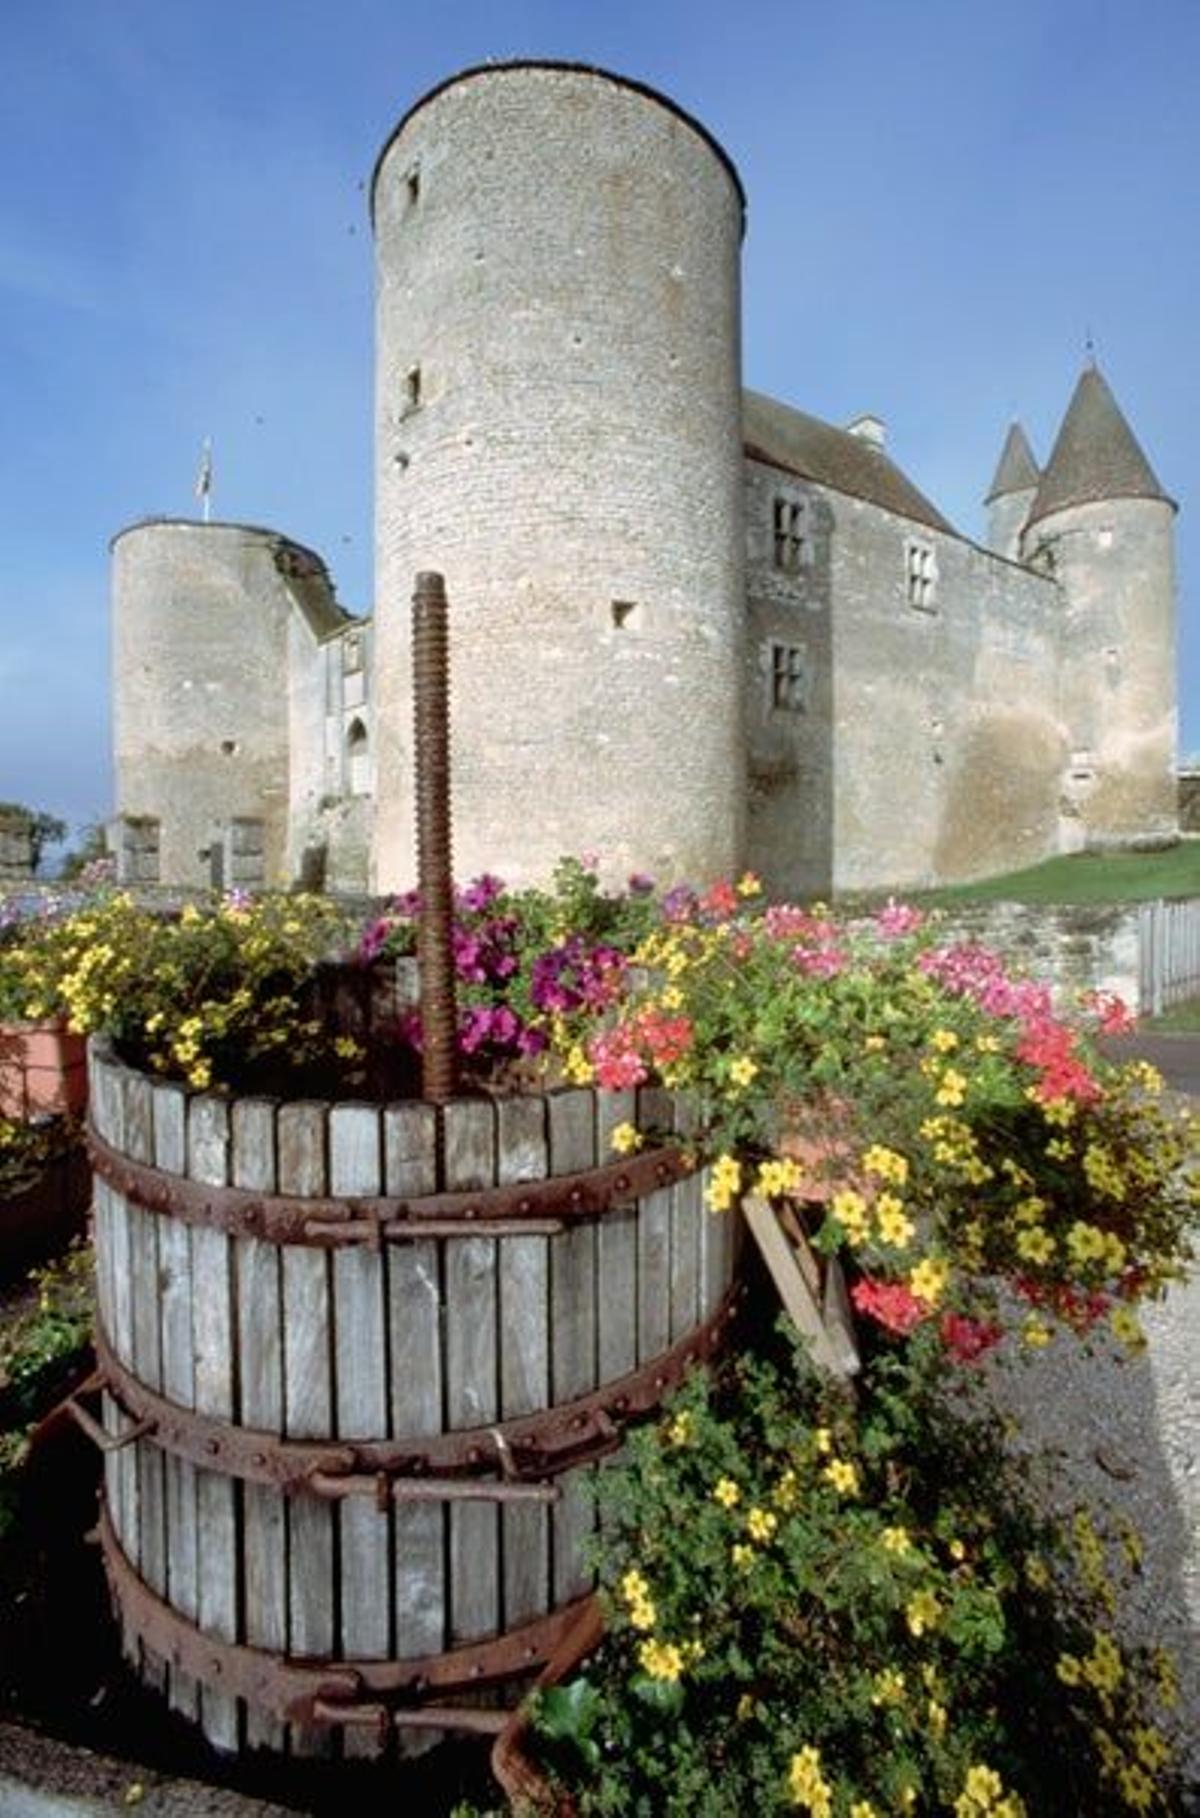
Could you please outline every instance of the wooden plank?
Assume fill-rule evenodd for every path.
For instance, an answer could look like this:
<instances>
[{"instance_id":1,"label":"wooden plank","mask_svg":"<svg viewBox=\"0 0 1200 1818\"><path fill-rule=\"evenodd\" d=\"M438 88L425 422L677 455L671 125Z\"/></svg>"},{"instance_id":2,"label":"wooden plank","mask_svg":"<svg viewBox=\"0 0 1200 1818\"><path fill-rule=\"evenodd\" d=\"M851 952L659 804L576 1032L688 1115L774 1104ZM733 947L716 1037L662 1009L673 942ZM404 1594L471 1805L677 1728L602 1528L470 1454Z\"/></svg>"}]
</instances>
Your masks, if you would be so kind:
<instances>
[{"instance_id":1,"label":"wooden plank","mask_svg":"<svg viewBox=\"0 0 1200 1818\"><path fill-rule=\"evenodd\" d=\"M235 1244L238 1373L241 1424L282 1434L284 1406L281 1266L279 1246L247 1238ZM246 1642L281 1653L287 1649L287 1568L285 1503L282 1496L270 1487L248 1483L243 1486L244 1631ZM275 1139L275 1105L270 1099L237 1099L231 1106L231 1164L233 1185L270 1193L276 1190ZM283 1751L287 1727L248 1703L245 1718L246 1747Z\"/></svg>"},{"instance_id":2,"label":"wooden plank","mask_svg":"<svg viewBox=\"0 0 1200 1818\"><path fill-rule=\"evenodd\" d=\"M388 1414L384 1258L365 1245L336 1251L333 1257L335 1360L335 1416L339 1437L378 1439L388 1435ZM341 1650L343 1657L388 1659L391 1643L390 1523L387 1512L379 1512L372 1499L353 1498L339 1504ZM382 1184L381 1114L372 1105L338 1104L330 1112L330 1190L336 1196L378 1195ZM342 1746L347 1757L377 1757L384 1746L371 1730L347 1730Z\"/></svg>"},{"instance_id":3,"label":"wooden plank","mask_svg":"<svg viewBox=\"0 0 1200 1818\"><path fill-rule=\"evenodd\" d=\"M127 1207L130 1265L131 1332L135 1376L155 1392L161 1389L160 1271L158 1241L159 1217L130 1202ZM139 1513L137 1566L144 1581L161 1596L166 1590L165 1500L163 1454L151 1441L138 1441L132 1450ZM127 1070L120 1079L124 1115L125 1151L133 1160L154 1163L152 1083L142 1075ZM160 1691L166 1688L166 1664L143 1649L142 1678Z\"/></svg>"},{"instance_id":4,"label":"wooden plank","mask_svg":"<svg viewBox=\"0 0 1200 1818\"><path fill-rule=\"evenodd\" d=\"M195 1226L192 1233L194 1407L200 1412L231 1421L236 1415L234 1390L235 1338L233 1303L234 1284L231 1239L219 1229ZM216 1472L196 1471L198 1587L198 1620L201 1628L225 1640L238 1640L239 1535L234 1481ZM187 1123L188 1176L209 1185L226 1185L229 1171L229 1109L226 1101L211 1094L190 1098ZM239 1740L238 1704L234 1698L205 1686L201 1689L200 1718L204 1733L217 1749L236 1750Z\"/></svg>"},{"instance_id":5,"label":"wooden plank","mask_svg":"<svg viewBox=\"0 0 1200 1818\"><path fill-rule=\"evenodd\" d=\"M497 1360L497 1245L494 1239L453 1239L446 1242L445 1267L446 1419L451 1429L484 1425L497 1419L499 1396ZM464 1502L450 1506L450 1637L452 1641L475 1639L498 1632L500 1616L499 1588L500 1576L498 1511L494 1504ZM495 1137L492 1105L479 1100L458 1100L443 1108L444 1186L449 1191L495 1184Z\"/></svg>"},{"instance_id":6,"label":"wooden plank","mask_svg":"<svg viewBox=\"0 0 1200 1818\"><path fill-rule=\"evenodd\" d=\"M443 1430L442 1296L439 1243L428 1240L393 1246L388 1258L388 1307L391 1435L395 1437L430 1435ZM443 1505L412 1505L395 1509L395 1577L393 1598L396 1657L413 1658L443 1650L448 1632L446 1570L447 1520ZM389 1195L424 1195L437 1190L437 1114L430 1104L408 1103L388 1107L383 1114L385 1190Z\"/></svg>"},{"instance_id":7,"label":"wooden plank","mask_svg":"<svg viewBox=\"0 0 1200 1818\"><path fill-rule=\"evenodd\" d=\"M328 1257L323 1251L292 1246L283 1249L282 1268L285 1433L293 1438L327 1438L333 1431L331 1303ZM335 1649L334 1510L315 1497L299 1495L289 1499L287 1514L288 1651L302 1657L331 1658ZM311 1102L281 1105L277 1117L277 1166L279 1192L317 1197L326 1193L326 1105ZM333 1752L329 1732L317 1727L290 1726L289 1743L294 1754L325 1755Z\"/></svg>"},{"instance_id":8,"label":"wooden plank","mask_svg":"<svg viewBox=\"0 0 1200 1818\"><path fill-rule=\"evenodd\" d=\"M550 1400L549 1239L542 1237L503 1239L499 1245L500 1345L500 1413L505 1419L546 1409ZM550 1579L550 1511L539 1505L512 1505L501 1511L502 1598L503 1624L508 1629L549 1609ZM497 1182L501 1185L543 1179L548 1171L548 1136L545 1100L538 1093L497 1102Z\"/></svg>"},{"instance_id":9,"label":"wooden plank","mask_svg":"<svg viewBox=\"0 0 1200 1818\"><path fill-rule=\"evenodd\" d=\"M610 1382L634 1370L637 1364L637 1204L632 1200L625 1206L613 1208L600 1219L597 1231L597 1342L598 1382ZM598 1093L596 1099L597 1160L600 1165L617 1158L611 1144L612 1131L620 1124L636 1122L636 1094L631 1090Z\"/></svg>"},{"instance_id":10,"label":"wooden plank","mask_svg":"<svg viewBox=\"0 0 1200 1818\"><path fill-rule=\"evenodd\" d=\"M164 1215L159 1222L158 1245L162 1386L165 1396L184 1407L194 1406L194 1351L192 1325L191 1231L183 1221ZM198 1614L198 1583L195 1467L169 1453L163 1460L167 1595L173 1606L194 1621ZM182 1087L166 1083L154 1085L152 1117L155 1165L167 1173L185 1175L187 1094ZM191 1720L198 1718L200 1689L192 1678L172 1667L167 1680L170 1706Z\"/></svg>"},{"instance_id":11,"label":"wooden plank","mask_svg":"<svg viewBox=\"0 0 1200 1818\"><path fill-rule=\"evenodd\" d=\"M839 1375L847 1374L843 1352L831 1342L826 1329L820 1300L814 1293L771 1205L757 1194L749 1194L742 1201L742 1214L778 1290L786 1311L808 1346L813 1361L818 1367Z\"/></svg>"},{"instance_id":12,"label":"wooden plank","mask_svg":"<svg viewBox=\"0 0 1200 1818\"><path fill-rule=\"evenodd\" d=\"M556 1405L594 1389L597 1377L597 1281L595 1221L587 1221L554 1237L551 1250L550 1293L552 1397ZM552 1514L554 1603L560 1604L589 1590L593 1579L585 1553L595 1525L590 1472L573 1471L559 1481L563 1493ZM593 1168L596 1157L595 1096L589 1089L551 1093L548 1100L551 1174L558 1175Z\"/></svg>"},{"instance_id":13,"label":"wooden plank","mask_svg":"<svg viewBox=\"0 0 1200 1818\"><path fill-rule=\"evenodd\" d=\"M670 1341L671 1221L672 1190L668 1188L644 1196L639 1205L638 1242L638 1339L639 1363L645 1363L667 1350ZM665 1134L673 1128L673 1102L670 1094L659 1088L642 1088L638 1094L638 1127Z\"/></svg>"},{"instance_id":14,"label":"wooden plank","mask_svg":"<svg viewBox=\"0 0 1200 1818\"><path fill-rule=\"evenodd\" d=\"M670 1339L673 1345L695 1329L700 1319L702 1268L702 1232L706 1209L703 1204L699 1174L692 1173L676 1183L672 1190L671 1205ZM697 1116L693 1104L677 1099L675 1109L675 1133L685 1147L696 1137Z\"/></svg>"},{"instance_id":15,"label":"wooden plank","mask_svg":"<svg viewBox=\"0 0 1200 1818\"><path fill-rule=\"evenodd\" d=\"M112 1278L112 1324L110 1336L115 1354L128 1368L133 1369L132 1297L132 1265L129 1210L124 1196L110 1191L108 1203L108 1217ZM115 1528L127 1557L136 1565L139 1548L138 1519L138 1491L135 1448L124 1448L116 1454L113 1481ZM118 1417L117 1430L122 1432L130 1422Z\"/></svg>"}]
</instances>

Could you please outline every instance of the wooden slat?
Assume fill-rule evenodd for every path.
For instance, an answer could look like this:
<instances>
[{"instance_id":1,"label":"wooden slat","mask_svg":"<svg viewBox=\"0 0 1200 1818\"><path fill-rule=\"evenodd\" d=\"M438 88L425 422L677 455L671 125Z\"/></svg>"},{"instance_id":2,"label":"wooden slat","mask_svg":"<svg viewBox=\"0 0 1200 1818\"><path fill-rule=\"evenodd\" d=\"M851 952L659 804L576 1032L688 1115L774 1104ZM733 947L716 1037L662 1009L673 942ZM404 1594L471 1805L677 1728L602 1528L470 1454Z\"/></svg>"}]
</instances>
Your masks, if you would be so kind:
<instances>
[{"instance_id":1,"label":"wooden slat","mask_svg":"<svg viewBox=\"0 0 1200 1818\"><path fill-rule=\"evenodd\" d=\"M192 1260L195 1405L198 1411L228 1420L235 1418L232 1240L221 1230L196 1225L192 1231ZM198 1561L198 1618L201 1628L226 1640L238 1640L239 1536L235 1484L223 1474L198 1469L196 1476ZM229 1168L229 1109L225 1100L204 1094L189 1101L187 1135L189 1178L211 1185L227 1185ZM206 1686L201 1691L201 1724L206 1736L218 1749L233 1750L239 1745L238 1701Z\"/></svg>"},{"instance_id":2,"label":"wooden slat","mask_svg":"<svg viewBox=\"0 0 1200 1818\"><path fill-rule=\"evenodd\" d=\"M163 1393L185 1408L194 1405L194 1352L192 1318L191 1230L182 1220L163 1215L158 1230L162 1375ZM183 1614L195 1621L198 1614L198 1581L195 1467L169 1453L163 1460L167 1583L168 1600ZM167 1173L186 1174L186 1094L180 1086L157 1083L153 1088L154 1164ZM173 1668L169 1671L169 1699L173 1709L194 1720L199 1710L199 1686L190 1677Z\"/></svg>"},{"instance_id":3,"label":"wooden slat","mask_svg":"<svg viewBox=\"0 0 1200 1818\"><path fill-rule=\"evenodd\" d=\"M237 1276L237 1340L240 1418L244 1425L282 1434L284 1409L281 1264L279 1246L247 1238L235 1244ZM248 1483L243 1486L244 1635L247 1642L281 1653L287 1649L287 1540L284 1498L272 1488ZM237 1099L231 1106L232 1184L269 1193L276 1191L275 1106L269 1099ZM245 1716L246 1746L283 1751L287 1727L249 1705Z\"/></svg>"},{"instance_id":4,"label":"wooden slat","mask_svg":"<svg viewBox=\"0 0 1200 1818\"><path fill-rule=\"evenodd\" d=\"M335 1417L339 1437L377 1439L387 1436L388 1414L384 1257L367 1246L337 1250L333 1258L335 1358ZM344 1500L339 1506L341 1650L344 1657L389 1658L391 1640L390 1524L371 1499L357 1498ZM382 1186L381 1113L371 1105L338 1104L330 1112L330 1190L335 1196L378 1195ZM383 1750L378 1736L369 1730L348 1730L342 1743L347 1757L375 1757Z\"/></svg>"},{"instance_id":5,"label":"wooden slat","mask_svg":"<svg viewBox=\"0 0 1200 1818\"><path fill-rule=\"evenodd\" d=\"M134 1371L138 1379L157 1392L162 1383L158 1230L160 1218L130 1202L127 1207L129 1239L131 1326ZM165 1496L163 1454L151 1441L138 1441L132 1450L138 1503L138 1553L135 1561L145 1582L161 1596L166 1590ZM142 1075L127 1070L120 1078L124 1117L125 1151L133 1160L154 1163L152 1083ZM166 1664L143 1649L142 1677L160 1690L166 1689Z\"/></svg>"},{"instance_id":6,"label":"wooden slat","mask_svg":"<svg viewBox=\"0 0 1200 1818\"><path fill-rule=\"evenodd\" d=\"M634 1370L637 1364L637 1239L638 1217L636 1200L626 1206L612 1209L599 1221L597 1236L598 1287L597 1292L597 1349L599 1382L609 1382ZM597 1093L597 1164L602 1165L617 1158L611 1144L612 1131L620 1124L636 1122L636 1094L631 1090Z\"/></svg>"},{"instance_id":7,"label":"wooden slat","mask_svg":"<svg viewBox=\"0 0 1200 1818\"><path fill-rule=\"evenodd\" d=\"M549 1405L550 1381L549 1278L548 1238L533 1237L503 1239L499 1245L500 1341L500 1413L505 1419L543 1410ZM548 1509L535 1505L505 1507L501 1513L503 1620L506 1629L549 1609L550 1567L550 1529ZM544 1178L548 1169L548 1137L544 1097L532 1094L497 1102L497 1183L503 1185Z\"/></svg>"},{"instance_id":8,"label":"wooden slat","mask_svg":"<svg viewBox=\"0 0 1200 1818\"><path fill-rule=\"evenodd\" d=\"M333 1406L329 1258L322 1251L294 1246L283 1249L284 1431L293 1438L326 1438L333 1432ZM334 1559L334 1512L315 1497L295 1496L288 1503L288 1651L303 1657L331 1658L335 1644ZM316 1102L281 1105L277 1117L277 1160L279 1191L315 1197L326 1193L326 1106ZM289 1744L296 1754L328 1754L332 1748L327 1730L291 1726Z\"/></svg>"},{"instance_id":9,"label":"wooden slat","mask_svg":"<svg viewBox=\"0 0 1200 1818\"><path fill-rule=\"evenodd\" d=\"M446 1415L449 1428L474 1427L497 1419L499 1396L497 1361L497 1245L494 1239L455 1239L447 1241L445 1261L446 1349ZM499 1630L499 1515L495 1505L463 1502L450 1508L450 1640L468 1640L492 1634ZM443 1108L444 1156L444 1188L449 1191L495 1184L495 1138L492 1106L483 1101L459 1100Z\"/></svg>"},{"instance_id":10,"label":"wooden slat","mask_svg":"<svg viewBox=\"0 0 1200 1818\"><path fill-rule=\"evenodd\" d=\"M551 1389L556 1405L596 1387L597 1321L596 1226L591 1220L554 1237L551 1252ZM590 1471L571 1471L560 1482L563 1494L553 1511L553 1591L556 1604L585 1593L592 1582L585 1551L594 1528L594 1506L590 1491ZM548 1099L551 1174L557 1175L588 1169L595 1165L595 1100L592 1091L580 1089L553 1093Z\"/></svg>"},{"instance_id":11,"label":"wooden slat","mask_svg":"<svg viewBox=\"0 0 1200 1818\"><path fill-rule=\"evenodd\" d=\"M638 1244L638 1336L639 1362L645 1363L668 1349L670 1338L671 1253L670 1249L672 1190L668 1188L644 1196L639 1205ZM642 1088L638 1094L638 1127L662 1134L672 1131L673 1106L670 1094L658 1088Z\"/></svg>"},{"instance_id":12,"label":"wooden slat","mask_svg":"<svg viewBox=\"0 0 1200 1818\"><path fill-rule=\"evenodd\" d=\"M388 1313L392 1436L429 1435L442 1431L443 1413L442 1300L439 1243L428 1240L394 1246L388 1258ZM395 1510L394 1634L397 1658L414 1658L444 1649L448 1632L446 1574L446 1513L442 1505L413 1505ZM436 1113L431 1105L410 1103L388 1107L383 1114L385 1190L389 1195L425 1195L437 1188Z\"/></svg>"},{"instance_id":13,"label":"wooden slat","mask_svg":"<svg viewBox=\"0 0 1200 1818\"><path fill-rule=\"evenodd\" d=\"M692 1173L676 1183L671 1192L671 1239L670 1338L673 1345L696 1327L700 1318L702 1267L702 1230L706 1209L703 1205L699 1175ZM696 1134L696 1114L692 1105L677 1099L675 1109L675 1134L686 1145Z\"/></svg>"}]
</instances>

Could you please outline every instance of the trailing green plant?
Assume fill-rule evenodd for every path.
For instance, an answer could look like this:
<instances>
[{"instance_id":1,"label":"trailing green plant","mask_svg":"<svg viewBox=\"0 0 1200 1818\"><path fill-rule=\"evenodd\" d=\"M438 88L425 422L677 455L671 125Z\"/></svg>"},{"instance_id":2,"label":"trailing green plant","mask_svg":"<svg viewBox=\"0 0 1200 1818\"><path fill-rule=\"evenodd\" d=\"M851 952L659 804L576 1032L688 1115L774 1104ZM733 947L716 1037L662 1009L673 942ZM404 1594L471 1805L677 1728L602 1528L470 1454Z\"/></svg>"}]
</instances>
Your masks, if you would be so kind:
<instances>
[{"instance_id":1,"label":"trailing green plant","mask_svg":"<svg viewBox=\"0 0 1200 1818\"><path fill-rule=\"evenodd\" d=\"M0 1215L3 1201L11 1198L36 1183L51 1162L74 1147L80 1140L77 1125L66 1119L19 1120L0 1115Z\"/></svg>"},{"instance_id":2,"label":"trailing green plant","mask_svg":"<svg viewBox=\"0 0 1200 1818\"><path fill-rule=\"evenodd\" d=\"M0 1320L0 1541L11 1529L17 1520L22 1476L31 1425L43 1415L89 1347L94 1319L93 1261L90 1246L79 1242L58 1259L31 1274L29 1291Z\"/></svg>"},{"instance_id":3,"label":"trailing green plant","mask_svg":"<svg viewBox=\"0 0 1200 1818\"><path fill-rule=\"evenodd\" d=\"M1172 1809L1178 1790L1163 1719L1176 1692L1169 1660L1119 1641L1112 1620L1122 1574L1133 1570L1137 1543L1126 1530L1110 1537L1085 1509L1063 1523L1043 1513L971 1371L948 1378L931 1332L874 1358L857 1397L814 1373L801 1352L737 1358L717 1384L693 1376L658 1427L634 1436L627 1463L602 1475L601 1569L607 1636L580 1676L536 1697L534 1721L543 1760L570 1791L579 1813L641 1818L718 1818L799 1810L825 1818L945 1811L962 1818Z\"/></svg>"}]
</instances>

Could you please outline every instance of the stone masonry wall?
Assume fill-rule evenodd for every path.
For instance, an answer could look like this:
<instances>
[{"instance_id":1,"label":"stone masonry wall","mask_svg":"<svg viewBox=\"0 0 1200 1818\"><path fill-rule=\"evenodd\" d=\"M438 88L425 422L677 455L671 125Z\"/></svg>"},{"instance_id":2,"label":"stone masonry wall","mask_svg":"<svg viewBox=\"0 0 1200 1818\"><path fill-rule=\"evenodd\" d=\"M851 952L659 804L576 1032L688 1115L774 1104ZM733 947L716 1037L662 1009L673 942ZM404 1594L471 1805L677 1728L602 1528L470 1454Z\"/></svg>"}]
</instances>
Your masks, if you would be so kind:
<instances>
[{"instance_id":1,"label":"stone masonry wall","mask_svg":"<svg viewBox=\"0 0 1200 1818\"><path fill-rule=\"evenodd\" d=\"M377 171L377 751L376 888L411 882L412 773L409 626L414 574L427 568L445 573L450 604L456 863L461 874L492 868L516 883L545 876L562 852L596 849L608 874L713 877L741 864L744 786L740 677L745 604L739 361L740 191L730 167L702 132L664 100L597 72L550 66L499 66L460 77L417 106L387 148Z\"/></svg>"}]
</instances>

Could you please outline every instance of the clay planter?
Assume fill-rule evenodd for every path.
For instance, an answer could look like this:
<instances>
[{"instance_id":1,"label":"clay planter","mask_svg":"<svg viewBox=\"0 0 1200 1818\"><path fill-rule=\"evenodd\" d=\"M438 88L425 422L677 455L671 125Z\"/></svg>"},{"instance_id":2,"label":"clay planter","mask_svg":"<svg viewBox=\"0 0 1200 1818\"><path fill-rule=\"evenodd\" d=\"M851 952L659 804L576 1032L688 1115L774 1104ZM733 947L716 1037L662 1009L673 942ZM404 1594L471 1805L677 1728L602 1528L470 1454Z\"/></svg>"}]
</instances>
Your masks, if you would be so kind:
<instances>
[{"instance_id":1,"label":"clay planter","mask_svg":"<svg viewBox=\"0 0 1200 1818\"><path fill-rule=\"evenodd\" d=\"M81 1148L54 1156L34 1182L7 1198L0 1197L0 1278L8 1277L61 1248L85 1228L91 1175Z\"/></svg>"},{"instance_id":2,"label":"clay planter","mask_svg":"<svg viewBox=\"0 0 1200 1818\"><path fill-rule=\"evenodd\" d=\"M530 1729L529 1704L524 1702L513 1713L492 1747L491 1770L508 1798L512 1810L542 1818L574 1818L575 1804L568 1793L553 1786L525 1749ZM586 1656L595 1650L603 1635L603 1618L595 1597L589 1598L535 1683L535 1692L559 1684L570 1676Z\"/></svg>"},{"instance_id":3,"label":"clay planter","mask_svg":"<svg viewBox=\"0 0 1200 1818\"><path fill-rule=\"evenodd\" d=\"M86 1037L70 1032L61 1020L42 1024L0 1024L0 1115L23 1120L42 1115L81 1115L87 1103Z\"/></svg>"}]
</instances>

